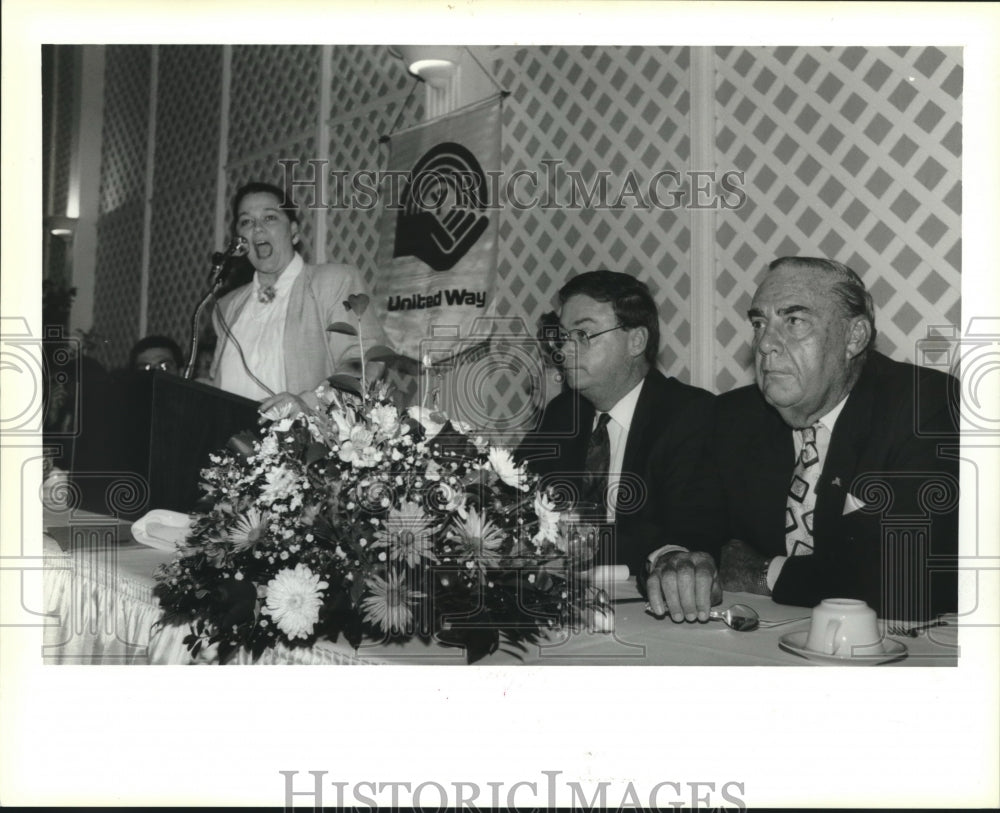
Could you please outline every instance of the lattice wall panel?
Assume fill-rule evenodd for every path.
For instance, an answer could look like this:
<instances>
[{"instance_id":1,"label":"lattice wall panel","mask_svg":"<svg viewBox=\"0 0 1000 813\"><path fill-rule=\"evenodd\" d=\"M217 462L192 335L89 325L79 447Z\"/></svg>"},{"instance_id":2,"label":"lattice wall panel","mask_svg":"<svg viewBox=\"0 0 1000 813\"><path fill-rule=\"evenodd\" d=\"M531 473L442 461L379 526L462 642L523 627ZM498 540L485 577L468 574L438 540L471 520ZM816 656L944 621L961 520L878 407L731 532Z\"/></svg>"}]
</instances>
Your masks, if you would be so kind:
<instances>
[{"instance_id":1,"label":"lattice wall panel","mask_svg":"<svg viewBox=\"0 0 1000 813\"><path fill-rule=\"evenodd\" d=\"M402 92L407 93L418 80L409 75L401 60L390 55L387 46L377 45L346 45L333 47L331 57L331 105L327 115L329 119L352 118L358 114L359 110L372 104L382 107L387 97L393 97Z\"/></svg>"},{"instance_id":2,"label":"lattice wall panel","mask_svg":"<svg viewBox=\"0 0 1000 813\"><path fill-rule=\"evenodd\" d=\"M105 53L105 99L102 144L100 211L97 226L98 241L96 258L93 331L104 340L108 360L112 365L124 364L130 347L137 339L140 304L144 206L152 50L150 46L108 46Z\"/></svg>"},{"instance_id":3,"label":"lattice wall panel","mask_svg":"<svg viewBox=\"0 0 1000 813\"><path fill-rule=\"evenodd\" d=\"M501 212L497 315L521 321L532 334L540 316L553 307L553 299L560 286L577 272L603 267L632 273L650 284L661 310L663 338L659 363L671 374L689 378L689 218L684 210L665 211L626 196L620 209L611 208L632 175L645 198L653 174L664 169L686 170L689 161L688 124L688 51L681 48L566 47L497 48L493 72L511 95L504 102L502 167L506 179L521 171L536 172L537 185L521 182ZM479 396L502 426L521 424L536 396L538 363L510 369L497 358L495 375L484 378ZM564 172L576 171L587 190L594 189L600 172L608 172L606 206L585 206L579 185L575 206L571 205L573 183ZM556 193L547 205L542 205L550 177L554 179ZM546 169L545 161L560 163L557 170Z\"/></svg>"},{"instance_id":4,"label":"lattice wall panel","mask_svg":"<svg viewBox=\"0 0 1000 813\"><path fill-rule=\"evenodd\" d=\"M546 47L518 49L498 62L500 83L512 92L505 107L503 168L507 177L521 169L538 171L540 181L546 175L542 160L560 161L563 169L579 172L583 183L593 189L600 171L609 171L609 202L614 203L631 173L645 198L654 174L667 168L685 172L689 163L688 116L688 50L683 48ZM634 274L649 283L661 308L663 336L660 362L672 375L689 376L689 218L683 209L671 211L640 205L634 197L624 197L622 209L571 207L572 181L559 173L555 208L505 206L502 212L500 242L500 313L524 317L531 325L548 309L558 288L573 274L601 266Z\"/></svg>"},{"instance_id":5,"label":"lattice wall panel","mask_svg":"<svg viewBox=\"0 0 1000 813\"><path fill-rule=\"evenodd\" d=\"M105 104L102 148L101 215L110 212L129 202L139 200L144 196L150 94L151 46L107 46L105 54Z\"/></svg>"},{"instance_id":6,"label":"lattice wall panel","mask_svg":"<svg viewBox=\"0 0 1000 813\"><path fill-rule=\"evenodd\" d=\"M154 192L161 192L170 186L181 186L214 179L218 166L223 52L220 46L171 45L158 47L157 111Z\"/></svg>"},{"instance_id":7,"label":"lattice wall panel","mask_svg":"<svg viewBox=\"0 0 1000 813\"><path fill-rule=\"evenodd\" d=\"M206 293L211 253L221 247L215 240L216 175L218 163L221 96L222 48L218 46L159 46L156 144L151 226L147 334L168 334L184 347L188 340L188 323L201 297Z\"/></svg>"},{"instance_id":8,"label":"lattice wall panel","mask_svg":"<svg viewBox=\"0 0 1000 813\"><path fill-rule=\"evenodd\" d=\"M148 296L147 334L170 335L184 348L189 340L189 323L198 303L208 290L212 253L224 247L216 246L214 232L215 182L212 176L210 180L184 187L171 188L153 197L150 245L150 272ZM206 317L203 328L209 323Z\"/></svg>"},{"instance_id":9,"label":"lattice wall panel","mask_svg":"<svg viewBox=\"0 0 1000 813\"><path fill-rule=\"evenodd\" d=\"M138 338L138 328L140 300L143 220L143 206L141 201L120 207L99 219L97 233L97 272L96 276L93 330L97 337L106 341L107 361L114 366L124 365L130 348Z\"/></svg>"},{"instance_id":10,"label":"lattice wall panel","mask_svg":"<svg viewBox=\"0 0 1000 813\"><path fill-rule=\"evenodd\" d=\"M263 181L283 187L285 180L283 166L277 162L281 160L295 160L300 167L308 166L308 160L319 158L315 136L310 134L302 138L281 144L269 146L247 160L231 159L227 167L226 177L227 229L232 227L231 207L235 193L244 184L251 181ZM316 257L314 238L315 220L303 205L301 200L296 200L299 204L300 250L306 262L313 262Z\"/></svg>"},{"instance_id":11,"label":"lattice wall panel","mask_svg":"<svg viewBox=\"0 0 1000 813\"><path fill-rule=\"evenodd\" d=\"M746 310L762 270L772 258L790 254L825 256L845 262L862 276L876 300L880 350L900 359L918 360L914 345L931 326L960 323L961 112L962 70L958 49L928 48L721 48L716 50L717 158L720 168L745 171L747 203L735 212L719 214L717 237L716 383L720 391L751 380Z\"/></svg>"},{"instance_id":12,"label":"lattice wall panel","mask_svg":"<svg viewBox=\"0 0 1000 813\"><path fill-rule=\"evenodd\" d=\"M299 139L306 133L314 133L319 119L321 46L264 45L233 47L232 60L229 144L230 160L245 160L256 153L267 150L273 145Z\"/></svg>"},{"instance_id":13,"label":"lattice wall panel","mask_svg":"<svg viewBox=\"0 0 1000 813\"><path fill-rule=\"evenodd\" d=\"M381 205L370 205L370 195L351 192L351 179L355 173L364 172L376 173L388 167L388 145L378 143L381 137L390 133L398 120L397 129L405 129L419 122L423 115L423 105L414 96L407 100L406 94L398 94L393 98L359 116L344 118L331 123L330 138L327 153L330 169L349 173L341 194L331 183L327 188L326 201L331 208L318 214L327 218L326 257L328 261L352 264L361 270L370 290L374 287L381 209Z\"/></svg>"}]
</instances>

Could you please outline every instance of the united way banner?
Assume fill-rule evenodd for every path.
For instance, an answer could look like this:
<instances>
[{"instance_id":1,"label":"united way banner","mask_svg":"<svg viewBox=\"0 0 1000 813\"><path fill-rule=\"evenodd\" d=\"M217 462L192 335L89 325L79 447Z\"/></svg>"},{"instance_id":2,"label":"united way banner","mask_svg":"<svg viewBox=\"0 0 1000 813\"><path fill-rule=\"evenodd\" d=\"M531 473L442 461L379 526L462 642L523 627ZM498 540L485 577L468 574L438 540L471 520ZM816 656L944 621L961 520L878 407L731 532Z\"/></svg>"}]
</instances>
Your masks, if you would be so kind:
<instances>
[{"instance_id":1,"label":"united way banner","mask_svg":"<svg viewBox=\"0 0 1000 813\"><path fill-rule=\"evenodd\" d=\"M391 136L387 193L384 197L375 296L388 338L397 353L419 360L423 340L435 337L435 346L440 347L442 336L459 344L469 336L475 320L492 313L497 261L498 211L496 197L490 191L499 175L500 153L501 101L499 97Z\"/></svg>"}]
</instances>

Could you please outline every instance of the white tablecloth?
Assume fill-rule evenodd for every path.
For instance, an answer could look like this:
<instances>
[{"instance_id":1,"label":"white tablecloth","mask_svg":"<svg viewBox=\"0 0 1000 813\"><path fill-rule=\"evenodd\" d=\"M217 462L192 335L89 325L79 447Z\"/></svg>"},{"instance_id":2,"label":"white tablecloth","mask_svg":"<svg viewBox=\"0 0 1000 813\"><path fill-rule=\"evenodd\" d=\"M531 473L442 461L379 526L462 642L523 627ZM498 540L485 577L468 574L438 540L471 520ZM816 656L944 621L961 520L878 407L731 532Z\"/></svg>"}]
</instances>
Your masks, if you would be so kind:
<instances>
[{"instance_id":1,"label":"white tablecloth","mask_svg":"<svg viewBox=\"0 0 1000 813\"><path fill-rule=\"evenodd\" d=\"M156 566L172 559L172 554L138 545L128 533L128 525L92 515L76 515L72 520L58 515L47 515L45 591L47 611L54 619L46 628L44 655L45 663L134 664L184 664L193 662L182 640L191 631L185 627L156 627L161 612L152 593ZM503 648L479 663L495 666L528 663L536 665L810 665L815 663L779 648L781 636L808 628L808 621L738 633L719 622L675 624L668 619L655 619L645 612L642 602L617 605L613 632L557 631L544 643L518 651ZM462 650L413 640L404 644L371 642L355 650L345 642L323 641L310 648L279 648L264 652L257 664L465 664ZM892 665L953 666L958 661L957 628L951 626L928 629L915 638L899 637L908 647L908 656ZM778 605L765 597L727 592L724 604L739 602L753 606L766 621L807 617L809 609ZM634 584L623 582L611 587L617 597L637 596ZM242 653L231 662L245 665L253 662L248 653Z\"/></svg>"}]
</instances>

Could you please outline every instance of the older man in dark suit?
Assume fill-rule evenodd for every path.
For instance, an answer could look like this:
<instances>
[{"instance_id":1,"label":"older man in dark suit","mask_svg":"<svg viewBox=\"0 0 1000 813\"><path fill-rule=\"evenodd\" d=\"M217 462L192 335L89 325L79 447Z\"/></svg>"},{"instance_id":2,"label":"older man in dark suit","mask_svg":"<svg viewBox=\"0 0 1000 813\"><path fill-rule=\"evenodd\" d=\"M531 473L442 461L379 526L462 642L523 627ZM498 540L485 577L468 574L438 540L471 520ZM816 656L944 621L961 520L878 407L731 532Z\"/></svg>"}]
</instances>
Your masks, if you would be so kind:
<instances>
[{"instance_id":1,"label":"older man in dark suit","mask_svg":"<svg viewBox=\"0 0 1000 813\"><path fill-rule=\"evenodd\" d=\"M713 397L710 393L664 376L655 367L659 344L659 319L655 302L647 286L628 274L603 270L579 274L559 290L559 326L554 341L556 356L562 359L569 390L557 396L546 408L538 430L524 439L518 454L549 482L560 480L579 487L584 501L600 504L615 530L613 549L602 551L604 563L626 564L634 574L640 571L648 554L663 541L649 533L650 495L657 500L656 512L663 517L683 501L690 473L703 450ZM649 450L657 443L671 463L661 468L656 484L648 483Z\"/></svg>"},{"instance_id":2,"label":"older man in dark suit","mask_svg":"<svg viewBox=\"0 0 1000 813\"><path fill-rule=\"evenodd\" d=\"M775 260L750 305L756 384L718 397L711 443L686 515L674 523L674 540L686 534L685 548L666 549L656 557L646 586L653 612L670 614L674 620L705 620L711 605L721 600L721 589L768 594L781 603L811 606L828 597L861 597L885 617L922 619L956 609L958 467L957 382L949 375L890 360L872 349L875 333L872 299L855 273L842 264L823 259L791 257Z\"/></svg>"}]
</instances>

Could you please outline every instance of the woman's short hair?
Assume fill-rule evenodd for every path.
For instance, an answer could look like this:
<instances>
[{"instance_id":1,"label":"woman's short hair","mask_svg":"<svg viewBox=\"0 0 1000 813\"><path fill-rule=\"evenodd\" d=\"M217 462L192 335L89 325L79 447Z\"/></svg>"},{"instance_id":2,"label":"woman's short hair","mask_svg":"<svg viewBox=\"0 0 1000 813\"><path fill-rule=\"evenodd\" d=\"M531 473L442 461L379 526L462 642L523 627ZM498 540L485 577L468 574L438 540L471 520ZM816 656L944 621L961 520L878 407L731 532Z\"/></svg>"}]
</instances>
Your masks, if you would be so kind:
<instances>
[{"instance_id":1,"label":"woman's short hair","mask_svg":"<svg viewBox=\"0 0 1000 813\"><path fill-rule=\"evenodd\" d=\"M250 194L265 193L274 196L279 202L279 209L284 212L292 223L298 223L298 210L290 193L273 184L257 181L252 181L241 186L234 195L232 211L233 223L237 222L241 204L244 198Z\"/></svg>"}]
</instances>

